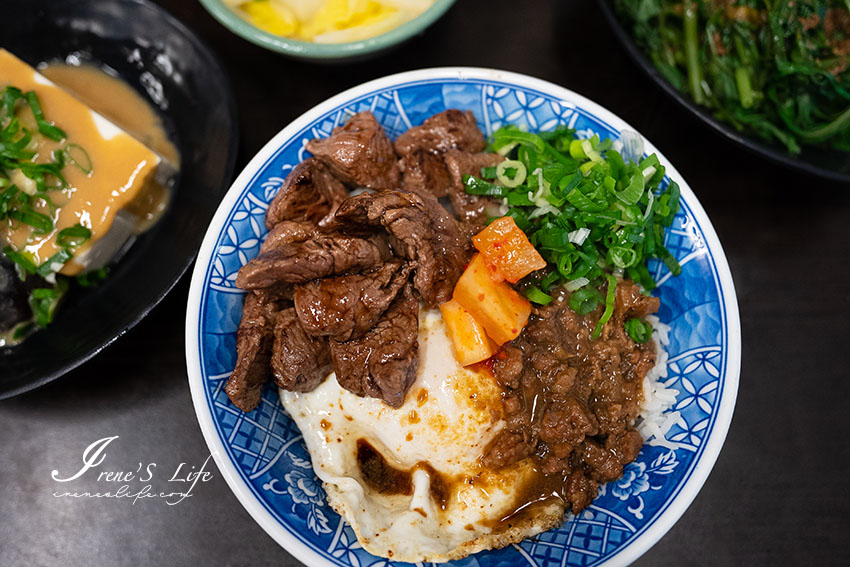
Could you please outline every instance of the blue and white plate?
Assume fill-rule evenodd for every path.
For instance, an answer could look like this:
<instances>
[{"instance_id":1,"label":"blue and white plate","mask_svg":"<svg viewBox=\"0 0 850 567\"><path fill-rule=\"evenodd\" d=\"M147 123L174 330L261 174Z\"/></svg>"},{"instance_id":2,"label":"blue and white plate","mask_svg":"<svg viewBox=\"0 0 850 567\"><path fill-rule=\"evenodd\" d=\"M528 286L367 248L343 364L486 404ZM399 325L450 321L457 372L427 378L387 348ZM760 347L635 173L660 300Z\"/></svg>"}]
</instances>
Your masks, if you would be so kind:
<instances>
[{"instance_id":1,"label":"blue and white plate","mask_svg":"<svg viewBox=\"0 0 850 567\"><path fill-rule=\"evenodd\" d=\"M186 324L187 367L194 405L203 434L226 481L253 518L290 553L309 566L369 567L394 564L363 551L350 527L330 508L298 429L282 408L275 389L267 386L260 407L245 414L229 402L223 387L236 361L235 339L244 293L233 285L238 269L256 255L266 233L263 220L266 208L292 167L308 155L304 145L313 138L324 137L354 113L370 109L392 138L428 117L451 107L473 111L485 135L508 123L534 130L549 130L564 123L582 134L618 139L620 131L633 128L606 109L564 88L522 75L485 69L447 68L402 73L357 86L317 106L286 127L261 150L232 185L209 227L193 274ZM451 565L492 567L524 565L542 567L629 564L656 542L684 512L705 481L721 449L732 415L738 386L741 352L739 315L732 278L718 238L698 200L676 170L650 143L645 142L646 153L657 153L669 176L681 186L682 207L666 237L666 245L684 268L680 277L671 277L662 264L652 264L661 300L660 320L670 326L668 374L662 382L680 392L672 409L681 415L667 436L676 449L645 445L637 460L627 466L622 479L604 486L594 503L577 517L570 516L561 527L501 550L479 553Z\"/></svg>"}]
</instances>

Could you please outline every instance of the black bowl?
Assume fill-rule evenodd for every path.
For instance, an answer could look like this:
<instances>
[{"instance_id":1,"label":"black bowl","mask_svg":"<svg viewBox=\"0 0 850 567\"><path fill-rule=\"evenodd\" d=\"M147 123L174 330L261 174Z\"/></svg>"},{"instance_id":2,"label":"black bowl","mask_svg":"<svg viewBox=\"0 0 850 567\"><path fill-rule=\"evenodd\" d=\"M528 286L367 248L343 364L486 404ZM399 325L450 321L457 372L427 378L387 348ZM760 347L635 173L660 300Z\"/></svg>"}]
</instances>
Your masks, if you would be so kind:
<instances>
[{"instance_id":1,"label":"black bowl","mask_svg":"<svg viewBox=\"0 0 850 567\"><path fill-rule=\"evenodd\" d=\"M135 325L166 295L193 261L207 226L231 178L236 157L237 133L235 101L224 71L206 46L187 28L159 7L145 0L3 0L4 12L15 16L0 20L1 45L31 65L63 59L73 53L92 63L112 69L158 109L168 132L180 151L182 164L168 211L152 229L140 237L126 255L112 266L109 277L96 288L75 288L60 306L53 323L14 348L0 349L0 399L13 396L49 382L85 362ZM175 324L182 322L182 313L175 316ZM144 345L140 345L139 356L145 356Z\"/></svg>"},{"instance_id":2,"label":"black bowl","mask_svg":"<svg viewBox=\"0 0 850 567\"><path fill-rule=\"evenodd\" d=\"M804 146L799 156L790 154L781 147L772 145L743 133L726 123L717 120L708 108L696 104L686 95L680 92L661 75L650 60L632 40L629 32L616 15L612 0L599 0L599 4L612 29L631 57L645 73L649 75L667 94L717 132L748 150L781 165L821 177L850 184L850 153Z\"/></svg>"}]
</instances>

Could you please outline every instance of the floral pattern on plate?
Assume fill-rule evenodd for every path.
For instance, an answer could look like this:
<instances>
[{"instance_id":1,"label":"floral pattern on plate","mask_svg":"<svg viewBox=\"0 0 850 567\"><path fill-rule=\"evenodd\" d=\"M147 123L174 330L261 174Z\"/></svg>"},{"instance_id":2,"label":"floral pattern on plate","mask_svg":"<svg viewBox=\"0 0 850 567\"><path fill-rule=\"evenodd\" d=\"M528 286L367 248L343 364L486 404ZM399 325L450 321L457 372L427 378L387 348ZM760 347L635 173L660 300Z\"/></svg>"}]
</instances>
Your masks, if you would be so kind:
<instances>
[{"instance_id":1,"label":"floral pattern on plate","mask_svg":"<svg viewBox=\"0 0 850 567\"><path fill-rule=\"evenodd\" d=\"M447 107L472 111L485 135L506 124L516 124L534 131L564 124L576 129L583 138L597 133L602 138L617 138L620 132L582 104L542 90L497 79L446 76L438 79L411 80L354 95L313 119L272 151L247 183L230 191L240 191L216 238L212 255L195 273L202 276L197 338L203 401L217 437L226 454L219 456L236 470L238 482L273 520L270 530L281 530L302 544L314 564L347 567L397 565L363 551L350 527L330 508L313 470L299 430L281 407L275 388L266 387L260 406L246 415L229 402L223 388L235 361L235 333L240 318L243 292L233 286L237 270L257 254L266 232L263 219L267 206L292 166L309 155L304 146L311 138L324 137L354 113L372 110L391 138ZM683 191L682 207L666 237L666 245L683 266L683 274L672 278L663 263L653 262L649 268L660 284L654 293L661 298L660 320L671 326L667 377L662 381L679 392L674 409L680 416L667 437L676 449L645 445L636 461L626 467L622 478L603 487L592 505L577 516L570 514L563 526L504 549L479 553L450 565L491 567L521 565L540 567L598 565L613 559L618 564L631 560L622 551L632 545L655 524L690 479L704 453L707 439L714 434L721 398L735 395L738 368L730 368L729 300L734 303L733 289L724 289L720 271L727 270L721 249L712 250L707 243L706 230L714 233L701 211L695 215L690 191Z\"/></svg>"}]
</instances>

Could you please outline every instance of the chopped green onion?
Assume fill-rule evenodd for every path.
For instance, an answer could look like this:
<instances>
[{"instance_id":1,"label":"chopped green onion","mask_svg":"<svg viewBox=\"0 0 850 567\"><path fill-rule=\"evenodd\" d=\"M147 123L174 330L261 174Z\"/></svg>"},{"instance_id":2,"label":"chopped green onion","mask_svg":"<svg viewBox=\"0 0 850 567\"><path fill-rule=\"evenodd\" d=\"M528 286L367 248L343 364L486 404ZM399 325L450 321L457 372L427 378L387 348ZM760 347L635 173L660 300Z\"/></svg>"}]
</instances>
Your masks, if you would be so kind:
<instances>
[{"instance_id":1,"label":"chopped green onion","mask_svg":"<svg viewBox=\"0 0 850 567\"><path fill-rule=\"evenodd\" d=\"M496 168L496 178L506 187L512 188L516 187L524 182L527 175L527 171L525 166L522 162L515 160L506 160L499 163ZM513 175L509 177L507 173L510 170L514 170Z\"/></svg>"},{"instance_id":2,"label":"chopped green onion","mask_svg":"<svg viewBox=\"0 0 850 567\"><path fill-rule=\"evenodd\" d=\"M589 287L584 287L570 294L569 303L570 307L577 313L581 315L585 315L595 310L600 300L600 296L598 291Z\"/></svg>"},{"instance_id":3,"label":"chopped green onion","mask_svg":"<svg viewBox=\"0 0 850 567\"><path fill-rule=\"evenodd\" d=\"M482 167L480 171L481 171L481 178L486 179L494 179L496 176L496 166L491 166L489 167Z\"/></svg>"},{"instance_id":4,"label":"chopped green onion","mask_svg":"<svg viewBox=\"0 0 850 567\"><path fill-rule=\"evenodd\" d=\"M644 192L644 178L640 172L635 172L626 188L621 191L614 190L613 192L617 199L627 205L633 205L639 201Z\"/></svg>"},{"instance_id":5,"label":"chopped green onion","mask_svg":"<svg viewBox=\"0 0 850 567\"><path fill-rule=\"evenodd\" d=\"M538 134L524 132L515 127L505 127L494 132L488 150L501 152L507 159L491 170L482 169L482 178L463 176L466 193L500 198L508 208L506 215L513 217L548 264L546 275L539 282L531 278L524 286L527 298L539 304L550 301L552 286L563 285L570 293L569 306L580 314L592 313L604 300L604 308L594 338L611 318L617 282L612 273L628 277L646 289L654 289L655 283L646 266L647 259L656 258L666 263L675 274L680 271L678 263L663 245L665 227L671 225L679 209L679 187L672 181L665 188L665 168L654 154L628 162L614 149L610 139L601 140L595 135L587 139L577 139L574 131L564 128ZM607 282L608 293L599 292Z\"/></svg>"},{"instance_id":6,"label":"chopped green onion","mask_svg":"<svg viewBox=\"0 0 850 567\"><path fill-rule=\"evenodd\" d=\"M681 265L663 245L659 244L657 246L660 252L660 256L662 260L666 266L674 276L680 275L682 271Z\"/></svg>"},{"instance_id":7,"label":"chopped green onion","mask_svg":"<svg viewBox=\"0 0 850 567\"><path fill-rule=\"evenodd\" d=\"M23 210L11 210L6 213L9 218L28 225L35 229L34 233L43 235L49 233L53 228L53 222L51 218L45 214L39 213L31 209Z\"/></svg>"},{"instance_id":8,"label":"chopped green onion","mask_svg":"<svg viewBox=\"0 0 850 567\"><path fill-rule=\"evenodd\" d=\"M612 246L608 252L608 262L617 267L623 269L627 268L635 264L639 256L635 249L621 246Z\"/></svg>"},{"instance_id":9,"label":"chopped green onion","mask_svg":"<svg viewBox=\"0 0 850 567\"><path fill-rule=\"evenodd\" d=\"M22 253L16 251L10 246L6 246L3 250L4 255L16 264L27 273L31 274L35 274L37 270L37 267L32 260Z\"/></svg>"},{"instance_id":10,"label":"chopped green onion","mask_svg":"<svg viewBox=\"0 0 850 567\"><path fill-rule=\"evenodd\" d=\"M541 153L545 150L545 142L537 135L522 131L514 127L507 127L499 130L494 134L492 144L493 148L497 151L511 144L519 144L526 145Z\"/></svg>"},{"instance_id":11,"label":"chopped green onion","mask_svg":"<svg viewBox=\"0 0 850 567\"><path fill-rule=\"evenodd\" d=\"M107 278L109 270L107 266L102 268L81 274L76 277L77 284L83 287L94 287Z\"/></svg>"},{"instance_id":12,"label":"chopped green onion","mask_svg":"<svg viewBox=\"0 0 850 567\"><path fill-rule=\"evenodd\" d=\"M464 184L465 190L468 194L502 197L507 195L508 189L468 175L464 175L462 179Z\"/></svg>"},{"instance_id":13,"label":"chopped green onion","mask_svg":"<svg viewBox=\"0 0 850 567\"><path fill-rule=\"evenodd\" d=\"M22 91L14 86L8 86L3 90L2 101L2 108L5 115L10 117L14 115L16 103L24 98Z\"/></svg>"},{"instance_id":14,"label":"chopped green onion","mask_svg":"<svg viewBox=\"0 0 850 567\"><path fill-rule=\"evenodd\" d=\"M40 265L35 272L42 277L46 277L61 270L61 269L67 261L71 259L72 255L67 249L62 249Z\"/></svg>"},{"instance_id":15,"label":"chopped green onion","mask_svg":"<svg viewBox=\"0 0 850 567\"><path fill-rule=\"evenodd\" d=\"M581 140L575 139L570 142L569 147L569 152L570 156L576 159L580 160L588 158Z\"/></svg>"},{"instance_id":16,"label":"chopped green onion","mask_svg":"<svg viewBox=\"0 0 850 567\"><path fill-rule=\"evenodd\" d=\"M48 192L66 188L68 184L62 172L67 162L87 174L92 171L92 161L85 149L74 142L52 152L52 161L47 161L45 154L35 161L41 139L46 138L59 143L67 137L65 132L47 119L35 92L24 92L13 86L0 87L0 222L15 230L24 225L31 227L30 236L48 235L55 229L53 220L57 207ZM40 287L30 291L29 301L37 327L44 327L52 321L55 310L68 285L68 279L54 276L73 256L72 249L91 239L91 230L81 225L77 225L59 231L54 241L61 249L40 265L36 265L31 254L6 246L1 252L15 264L22 279L28 274L40 276L52 283L52 287ZM30 322L15 330L17 339L34 327ZM23 176L32 182L15 184L11 182L15 175ZM38 131L28 129L22 124L30 124L34 120ZM32 115L32 120L22 115L28 108ZM50 214L40 212L46 208Z\"/></svg>"},{"instance_id":17,"label":"chopped green onion","mask_svg":"<svg viewBox=\"0 0 850 567\"><path fill-rule=\"evenodd\" d=\"M67 280L63 278L58 278L56 286L49 288L37 288L32 290L30 295L29 302L34 315L36 324L42 328L46 327L53 319L54 314L59 302L67 289Z\"/></svg>"},{"instance_id":18,"label":"chopped green onion","mask_svg":"<svg viewBox=\"0 0 850 567\"><path fill-rule=\"evenodd\" d=\"M647 342L651 337L653 329L651 324L639 318L631 318L625 322L625 329L628 335L637 343L643 344Z\"/></svg>"},{"instance_id":19,"label":"chopped green onion","mask_svg":"<svg viewBox=\"0 0 850 567\"><path fill-rule=\"evenodd\" d=\"M615 292L617 284L616 278L612 274L607 274L606 277L608 283L605 301L605 309L595 329L591 335L592 340L599 337L603 328L604 324L608 322L613 314L615 296Z\"/></svg>"},{"instance_id":20,"label":"chopped green onion","mask_svg":"<svg viewBox=\"0 0 850 567\"><path fill-rule=\"evenodd\" d=\"M579 170L584 176L588 176L596 167L597 163L592 161L588 161L580 165Z\"/></svg>"},{"instance_id":21,"label":"chopped green onion","mask_svg":"<svg viewBox=\"0 0 850 567\"><path fill-rule=\"evenodd\" d=\"M555 283L560 277L557 271L553 271L546 275L540 282L540 287L544 290L548 290L551 285Z\"/></svg>"},{"instance_id":22,"label":"chopped green onion","mask_svg":"<svg viewBox=\"0 0 850 567\"><path fill-rule=\"evenodd\" d=\"M543 305L549 304L553 299L551 296L543 292L540 288L534 286L526 289L526 295L528 299L532 302Z\"/></svg>"},{"instance_id":23,"label":"chopped green onion","mask_svg":"<svg viewBox=\"0 0 850 567\"><path fill-rule=\"evenodd\" d=\"M55 141L60 141L66 137L66 132L47 121L44 115L36 94L32 90L24 95L30 107L35 118L40 132L47 137Z\"/></svg>"},{"instance_id":24,"label":"chopped green onion","mask_svg":"<svg viewBox=\"0 0 850 567\"><path fill-rule=\"evenodd\" d=\"M60 230L56 237L57 244L62 247L76 247L86 242L91 236L91 230L81 224L77 224L70 227Z\"/></svg>"},{"instance_id":25,"label":"chopped green onion","mask_svg":"<svg viewBox=\"0 0 850 567\"><path fill-rule=\"evenodd\" d=\"M2 220L7 214L10 202L15 198L19 191L15 185L11 185L4 190L0 195L0 220Z\"/></svg>"},{"instance_id":26,"label":"chopped green onion","mask_svg":"<svg viewBox=\"0 0 850 567\"><path fill-rule=\"evenodd\" d=\"M82 171L87 174L91 173L93 169L92 161L87 151L81 146L75 143L71 143L66 145L63 151L65 157L71 165L78 167Z\"/></svg>"},{"instance_id":27,"label":"chopped green onion","mask_svg":"<svg viewBox=\"0 0 850 567\"><path fill-rule=\"evenodd\" d=\"M592 201L577 188L575 188L567 194L566 199L579 210L585 212L590 212L601 211L603 208Z\"/></svg>"}]
</instances>

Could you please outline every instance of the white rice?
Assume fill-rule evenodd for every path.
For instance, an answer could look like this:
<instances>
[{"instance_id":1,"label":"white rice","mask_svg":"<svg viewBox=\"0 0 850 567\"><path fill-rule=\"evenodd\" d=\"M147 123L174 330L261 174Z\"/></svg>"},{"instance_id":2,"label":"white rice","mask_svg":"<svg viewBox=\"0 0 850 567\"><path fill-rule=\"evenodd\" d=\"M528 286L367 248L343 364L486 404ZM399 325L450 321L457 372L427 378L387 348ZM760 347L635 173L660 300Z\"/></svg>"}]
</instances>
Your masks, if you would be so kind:
<instances>
[{"instance_id":1,"label":"white rice","mask_svg":"<svg viewBox=\"0 0 850 567\"><path fill-rule=\"evenodd\" d=\"M668 355L665 348L669 343L669 336L670 326L663 323L655 316L650 315L645 318L653 327L652 337L656 345L656 365L646 374L643 384L644 401L642 409L636 423L636 428L646 443L664 447L675 450L677 445L665 437L680 418L680 412L671 410L675 405L679 391L668 386L662 381L668 377L667 363Z\"/></svg>"}]
</instances>

